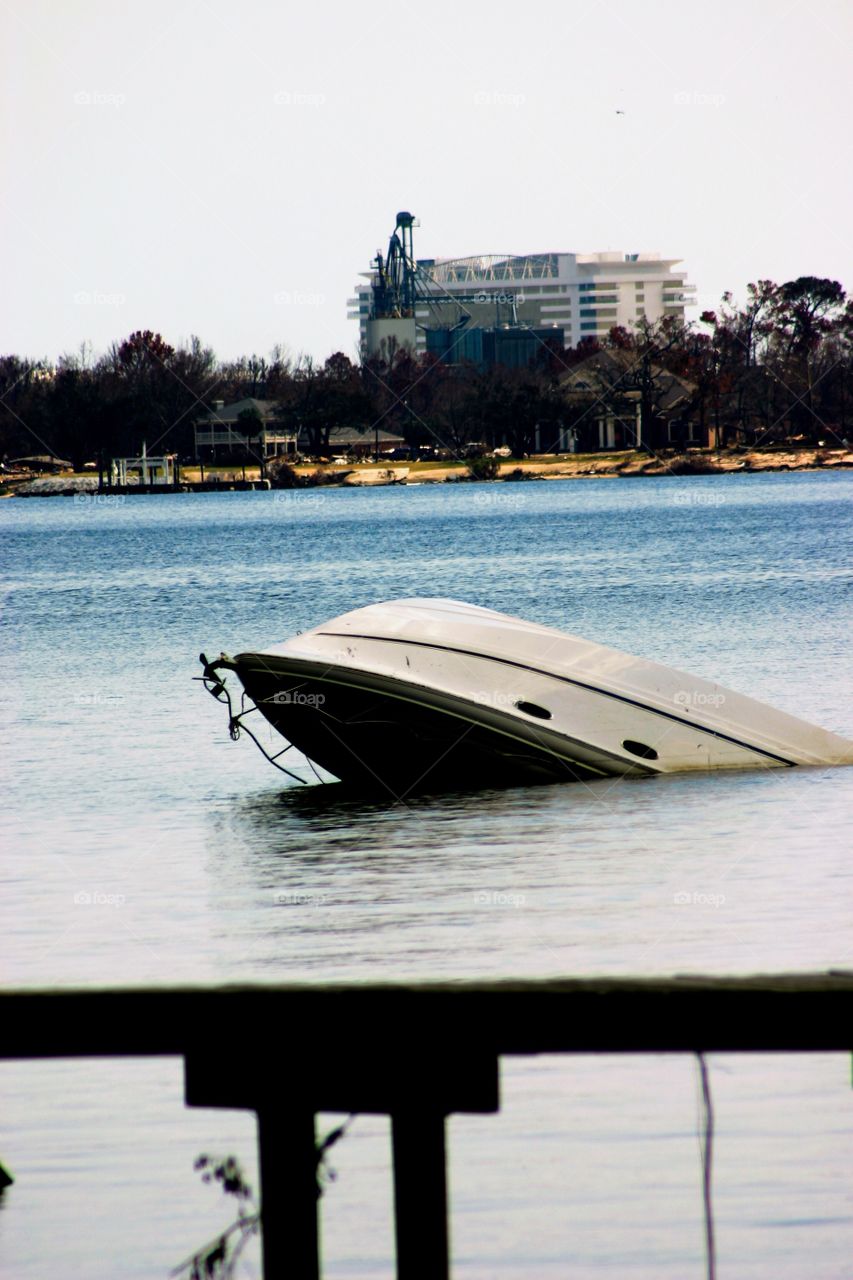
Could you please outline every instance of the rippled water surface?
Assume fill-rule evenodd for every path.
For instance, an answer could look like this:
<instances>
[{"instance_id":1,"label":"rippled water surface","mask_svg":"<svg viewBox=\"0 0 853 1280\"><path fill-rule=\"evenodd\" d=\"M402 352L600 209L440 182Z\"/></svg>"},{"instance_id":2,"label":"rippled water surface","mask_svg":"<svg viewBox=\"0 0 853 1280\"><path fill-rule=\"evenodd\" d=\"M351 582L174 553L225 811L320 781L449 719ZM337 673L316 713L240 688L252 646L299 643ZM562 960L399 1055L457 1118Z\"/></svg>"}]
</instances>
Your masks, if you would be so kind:
<instances>
[{"instance_id":1,"label":"rippled water surface","mask_svg":"<svg viewBox=\"0 0 853 1280\"><path fill-rule=\"evenodd\" d=\"M426 797L391 807L346 794L337 786L296 786L272 771L248 741L230 742L223 713L196 682L197 654L260 648L361 604L406 595L443 595L505 610L712 678L851 737L852 476L817 473L343 491L5 502L0 507L6 574L2 684L8 733L4 814L3 983L18 986L199 982L368 980L851 968L851 769L692 775ZM695 1066L683 1057L504 1060L501 1115L450 1121L455 1273L466 1279L576 1275L699 1278L703 1270ZM197 1185L191 1161L199 1149L232 1150L254 1168L254 1125L245 1114L184 1111L179 1061L0 1064L4 1102L0 1154L18 1178L0 1207L0 1270L11 1276L159 1277L226 1221L212 1191ZM715 1184L722 1275L844 1278L853 1249L853 1109L848 1058L714 1056L710 1060L719 1127ZM323 1200L328 1274L369 1279L392 1274L387 1125L376 1117L359 1119L335 1154L339 1176ZM250 1051L251 1028L233 1028L227 1039Z\"/></svg>"}]
</instances>

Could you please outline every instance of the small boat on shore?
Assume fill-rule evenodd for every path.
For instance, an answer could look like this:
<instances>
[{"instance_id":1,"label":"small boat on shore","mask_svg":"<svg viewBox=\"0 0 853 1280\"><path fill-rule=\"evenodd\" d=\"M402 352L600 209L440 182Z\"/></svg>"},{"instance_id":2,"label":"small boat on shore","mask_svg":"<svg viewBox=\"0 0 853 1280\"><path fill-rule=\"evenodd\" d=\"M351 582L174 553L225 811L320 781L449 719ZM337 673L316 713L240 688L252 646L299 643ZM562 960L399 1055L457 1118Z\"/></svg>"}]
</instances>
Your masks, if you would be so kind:
<instances>
[{"instance_id":1,"label":"small boat on shore","mask_svg":"<svg viewBox=\"0 0 853 1280\"><path fill-rule=\"evenodd\" d=\"M268 649L202 661L207 689L229 705L232 736L238 736L250 712L259 711L287 742L272 762L292 747L341 781L400 799L413 792L693 771L853 764L853 742L713 682L521 619L453 600L421 598L391 601L360 608ZM235 714L226 682L228 672L235 672L245 692L241 710Z\"/></svg>"}]
</instances>

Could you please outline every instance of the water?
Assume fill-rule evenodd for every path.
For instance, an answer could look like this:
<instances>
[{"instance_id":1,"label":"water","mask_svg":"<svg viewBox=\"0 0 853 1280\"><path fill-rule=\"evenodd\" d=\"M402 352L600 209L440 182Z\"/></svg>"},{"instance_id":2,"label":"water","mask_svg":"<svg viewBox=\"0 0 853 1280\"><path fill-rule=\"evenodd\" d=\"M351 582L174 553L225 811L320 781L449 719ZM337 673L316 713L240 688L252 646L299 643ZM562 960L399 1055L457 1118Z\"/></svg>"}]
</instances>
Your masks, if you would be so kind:
<instances>
[{"instance_id":1,"label":"water","mask_svg":"<svg viewBox=\"0 0 853 1280\"><path fill-rule=\"evenodd\" d=\"M429 797L390 807L287 782L245 741L230 743L222 710L194 682L198 654L259 648L363 603L405 595L448 595L536 620L710 677L851 737L851 476L820 473L346 491L0 503L8 577L1 676L11 740L4 797L4 984L18 986L727 972L852 968L849 836L853 770L802 770L625 780ZM703 1272L695 1067L686 1057L504 1060L501 1115L450 1121L455 1275L463 1280L570 1275L698 1278ZM215 1196L191 1171L199 1150L233 1151L254 1170L254 1123L245 1114L184 1110L179 1061L0 1063L4 1101L0 1154L18 1176L0 1211L0 1269L8 1276L160 1277L228 1220ZM853 1243L853 1100L844 1056L713 1056L710 1068L719 1121L715 1191L721 1275L847 1278ZM361 1117L334 1153L339 1176L324 1198L324 1250L329 1276L377 1280L393 1272L387 1123ZM226 1046L251 1045L250 1028L223 1029Z\"/></svg>"}]
</instances>

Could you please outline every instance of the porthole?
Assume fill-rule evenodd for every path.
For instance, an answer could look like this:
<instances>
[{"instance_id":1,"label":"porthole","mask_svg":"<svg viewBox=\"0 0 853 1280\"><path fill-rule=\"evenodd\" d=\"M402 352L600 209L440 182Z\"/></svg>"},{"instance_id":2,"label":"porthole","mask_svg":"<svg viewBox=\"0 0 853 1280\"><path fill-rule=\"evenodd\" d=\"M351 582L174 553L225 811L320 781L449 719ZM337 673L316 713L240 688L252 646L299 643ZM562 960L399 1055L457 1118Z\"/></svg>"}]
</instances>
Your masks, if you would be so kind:
<instances>
[{"instance_id":1,"label":"porthole","mask_svg":"<svg viewBox=\"0 0 853 1280\"><path fill-rule=\"evenodd\" d=\"M643 759L654 760L658 759L658 754L655 749L645 744L632 740L625 740L621 743L623 748L633 754Z\"/></svg>"},{"instance_id":2,"label":"porthole","mask_svg":"<svg viewBox=\"0 0 853 1280\"><path fill-rule=\"evenodd\" d=\"M531 702L522 700L515 701L515 706L524 713L539 719L548 720L552 718L552 714L549 710Z\"/></svg>"}]
</instances>

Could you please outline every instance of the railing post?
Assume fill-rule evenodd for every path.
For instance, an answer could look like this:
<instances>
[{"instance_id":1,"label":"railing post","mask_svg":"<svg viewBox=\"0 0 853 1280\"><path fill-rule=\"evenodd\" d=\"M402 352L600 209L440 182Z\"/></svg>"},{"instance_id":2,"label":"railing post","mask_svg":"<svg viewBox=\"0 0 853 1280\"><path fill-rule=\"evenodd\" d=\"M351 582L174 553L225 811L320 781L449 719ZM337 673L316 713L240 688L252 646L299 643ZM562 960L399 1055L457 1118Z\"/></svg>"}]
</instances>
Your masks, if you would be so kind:
<instances>
[{"instance_id":1,"label":"railing post","mask_svg":"<svg viewBox=\"0 0 853 1280\"><path fill-rule=\"evenodd\" d=\"M449 1280L449 1245L445 1130L446 1116L457 1112L494 1113L500 1104L497 1054L456 1041L450 1052L409 1038L403 1047L370 1045L341 1062L317 1058L314 1053L282 1059L270 1054L250 1059L236 1076L231 1063L210 1058L203 1050L185 1054L185 1095L188 1105L252 1109L258 1115L264 1280L320 1280L320 1257L315 1116L319 1111L385 1114L391 1115L398 1280Z\"/></svg>"},{"instance_id":2,"label":"railing post","mask_svg":"<svg viewBox=\"0 0 853 1280\"><path fill-rule=\"evenodd\" d=\"M278 1105L260 1107L257 1112L260 1167L260 1186L264 1280L319 1280L320 1265L315 1117L312 1111Z\"/></svg>"},{"instance_id":3,"label":"railing post","mask_svg":"<svg viewBox=\"0 0 853 1280\"><path fill-rule=\"evenodd\" d=\"M188 1052L185 1056L185 1099L192 1106L252 1109L257 1114L258 1134L263 1270L264 1280L320 1280L320 1262L315 1105L281 1073L255 1079L251 1064L243 1077L235 1078L232 1066L208 1058L202 1053Z\"/></svg>"},{"instance_id":4,"label":"railing post","mask_svg":"<svg viewBox=\"0 0 853 1280\"><path fill-rule=\"evenodd\" d=\"M397 1280L449 1280L449 1238L446 1169L445 1116L443 1112L426 1108L418 1111L395 1112L392 1116L392 1131L397 1267Z\"/></svg>"}]
</instances>

